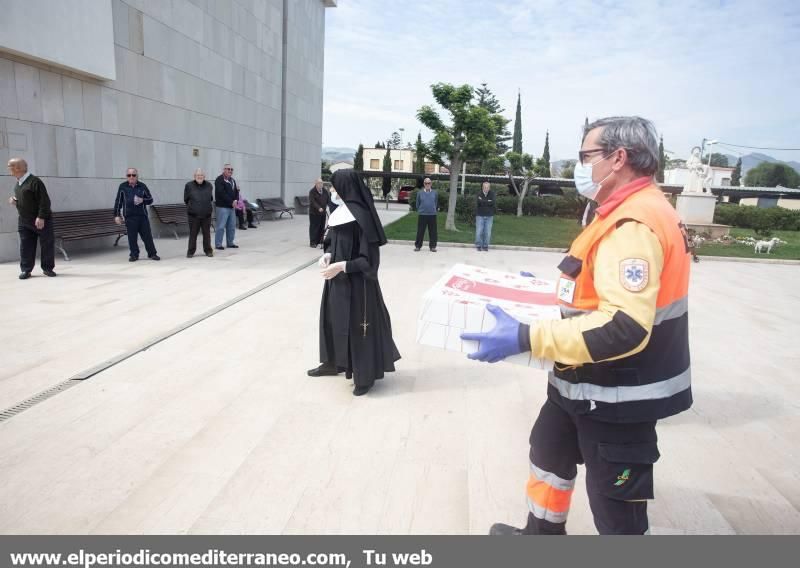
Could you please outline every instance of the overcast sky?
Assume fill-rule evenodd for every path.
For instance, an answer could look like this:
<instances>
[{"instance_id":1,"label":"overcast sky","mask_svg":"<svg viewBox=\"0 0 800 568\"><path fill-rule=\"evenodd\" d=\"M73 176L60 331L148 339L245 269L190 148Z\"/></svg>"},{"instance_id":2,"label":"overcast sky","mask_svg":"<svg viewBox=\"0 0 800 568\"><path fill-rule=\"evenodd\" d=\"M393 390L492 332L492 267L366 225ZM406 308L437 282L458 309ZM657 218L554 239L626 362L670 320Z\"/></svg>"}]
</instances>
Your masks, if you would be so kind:
<instances>
[{"instance_id":1,"label":"overcast sky","mask_svg":"<svg viewBox=\"0 0 800 568\"><path fill-rule=\"evenodd\" d=\"M664 138L665 148L684 158L705 137L736 144L800 149L800 3L796 0L637 1L547 0L339 0L339 7L327 10L323 146L356 147L359 142L369 146L404 127L404 140L430 136L415 118L418 107L433 102L429 86L437 81L476 85L486 81L504 106L506 117L513 120L518 88L522 95L524 151L541 155L546 132L549 128L552 160L575 158L585 115L590 120L604 116L638 114L652 120ZM800 152L764 151L780 159L800 161ZM733 149L719 147L721 152L735 154Z\"/></svg>"}]
</instances>

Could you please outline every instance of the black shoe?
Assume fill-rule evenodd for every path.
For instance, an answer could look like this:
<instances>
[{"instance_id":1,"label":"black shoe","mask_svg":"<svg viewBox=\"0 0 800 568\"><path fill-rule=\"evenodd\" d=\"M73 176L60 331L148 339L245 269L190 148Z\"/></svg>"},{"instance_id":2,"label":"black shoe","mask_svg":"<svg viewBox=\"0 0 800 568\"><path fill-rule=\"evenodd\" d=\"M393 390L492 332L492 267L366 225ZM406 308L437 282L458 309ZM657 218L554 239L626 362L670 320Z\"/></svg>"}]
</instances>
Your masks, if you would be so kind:
<instances>
[{"instance_id":1,"label":"black shoe","mask_svg":"<svg viewBox=\"0 0 800 568\"><path fill-rule=\"evenodd\" d=\"M23 272L19 274L19 279L21 280L23 280L27 279L31 277L31 273L29 272Z\"/></svg>"},{"instance_id":2,"label":"black shoe","mask_svg":"<svg viewBox=\"0 0 800 568\"><path fill-rule=\"evenodd\" d=\"M192 258L194 255L194 253L187 253L186 257L188 258Z\"/></svg>"},{"instance_id":3,"label":"black shoe","mask_svg":"<svg viewBox=\"0 0 800 568\"><path fill-rule=\"evenodd\" d=\"M318 367L307 371L307 375L312 377L329 376L335 376L339 374L339 372L334 366L323 364Z\"/></svg>"},{"instance_id":4,"label":"black shoe","mask_svg":"<svg viewBox=\"0 0 800 568\"><path fill-rule=\"evenodd\" d=\"M524 535L523 530L506 524L500 523L496 523L491 526L490 531L488 535L497 536Z\"/></svg>"},{"instance_id":5,"label":"black shoe","mask_svg":"<svg viewBox=\"0 0 800 568\"><path fill-rule=\"evenodd\" d=\"M437 249L435 248L431 248L430 251L433 252L437 252Z\"/></svg>"},{"instance_id":6,"label":"black shoe","mask_svg":"<svg viewBox=\"0 0 800 568\"><path fill-rule=\"evenodd\" d=\"M130 256L129 258L129 262L134 262L138 261L138 257L134 256Z\"/></svg>"},{"instance_id":7,"label":"black shoe","mask_svg":"<svg viewBox=\"0 0 800 568\"><path fill-rule=\"evenodd\" d=\"M312 243L311 245L310 243L310 248L317 248L317 245Z\"/></svg>"},{"instance_id":8,"label":"black shoe","mask_svg":"<svg viewBox=\"0 0 800 568\"><path fill-rule=\"evenodd\" d=\"M43 274L49 277L55 277L58 275L52 270L43 270Z\"/></svg>"},{"instance_id":9,"label":"black shoe","mask_svg":"<svg viewBox=\"0 0 800 568\"><path fill-rule=\"evenodd\" d=\"M238 230L247 230L247 227L243 225L242 225L238 227Z\"/></svg>"},{"instance_id":10,"label":"black shoe","mask_svg":"<svg viewBox=\"0 0 800 568\"><path fill-rule=\"evenodd\" d=\"M213 257L214 255L213 251L208 251L204 254L208 257Z\"/></svg>"},{"instance_id":11,"label":"black shoe","mask_svg":"<svg viewBox=\"0 0 800 568\"><path fill-rule=\"evenodd\" d=\"M215 246L216 250L225 250L225 247L221 246Z\"/></svg>"},{"instance_id":12,"label":"black shoe","mask_svg":"<svg viewBox=\"0 0 800 568\"><path fill-rule=\"evenodd\" d=\"M248 224L247 227L248 228L254 229L259 228L256 225L251 223L252 224Z\"/></svg>"},{"instance_id":13,"label":"black shoe","mask_svg":"<svg viewBox=\"0 0 800 568\"><path fill-rule=\"evenodd\" d=\"M488 252L489 250L489 248L488 247L484 247L483 250L484 252Z\"/></svg>"},{"instance_id":14,"label":"black shoe","mask_svg":"<svg viewBox=\"0 0 800 568\"><path fill-rule=\"evenodd\" d=\"M366 386L368 387L361 386L363 387L358 387L354 388L353 393L354 396L361 396L367 394L371 388L372 387Z\"/></svg>"},{"instance_id":15,"label":"black shoe","mask_svg":"<svg viewBox=\"0 0 800 568\"><path fill-rule=\"evenodd\" d=\"M239 246L235 244L230 244L232 245L228 245L228 248L232 248L234 249L239 248Z\"/></svg>"},{"instance_id":16,"label":"black shoe","mask_svg":"<svg viewBox=\"0 0 800 568\"><path fill-rule=\"evenodd\" d=\"M418 252L422 249L419 247L415 247L414 250L416 252Z\"/></svg>"},{"instance_id":17,"label":"black shoe","mask_svg":"<svg viewBox=\"0 0 800 568\"><path fill-rule=\"evenodd\" d=\"M155 254L148 257L150 260L156 261L160 261L162 259L156 254Z\"/></svg>"}]
</instances>

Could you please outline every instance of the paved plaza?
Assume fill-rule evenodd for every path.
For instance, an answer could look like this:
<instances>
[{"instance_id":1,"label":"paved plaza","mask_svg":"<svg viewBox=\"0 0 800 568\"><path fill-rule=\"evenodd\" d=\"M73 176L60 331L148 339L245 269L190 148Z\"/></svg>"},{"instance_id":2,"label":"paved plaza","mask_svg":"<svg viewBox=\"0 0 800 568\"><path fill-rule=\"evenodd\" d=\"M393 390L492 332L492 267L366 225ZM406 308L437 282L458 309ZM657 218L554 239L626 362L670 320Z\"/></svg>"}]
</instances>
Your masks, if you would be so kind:
<instances>
[{"instance_id":1,"label":"paved plaza","mask_svg":"<svg viewBox=\"0 0 800 568\"><path fill-rule=\"evenodd\" d=\"M91 377L0 424L0 532L59 534L158 533L485 534L492 522L523 523L529 430L545 397L546 373L506 364L477 364L460 355L415 344L416 316L420 296L454 263L470 263L507 271L529 270L543 278L556 278L560 253L442 248L435 254L394 244L383 247L380 278L402 360L367 396L355 398L345 377L309 378L304 371L318 364L318 313L322 282L316 265L303 267L320 255L307 246L307 217L263 223L259 229L237 233L241 249L185 259L185 240L157 239L161 262L128 263L125 247L75 255L71 262L57 261L58 279L43 278L38 267L29 281L17 281L17 264L0 264L1 358L0 411L73 377ZM660 424L661 459L656 466L656 498L649 511L654 534L800 533L800 375L798 266L703 261L693 266L690 317L695 407ZM581 472L568 525L571 534L594 534ZM393 209L381 214L387 222L403 214Z\"/></svg>"}]
</instances>

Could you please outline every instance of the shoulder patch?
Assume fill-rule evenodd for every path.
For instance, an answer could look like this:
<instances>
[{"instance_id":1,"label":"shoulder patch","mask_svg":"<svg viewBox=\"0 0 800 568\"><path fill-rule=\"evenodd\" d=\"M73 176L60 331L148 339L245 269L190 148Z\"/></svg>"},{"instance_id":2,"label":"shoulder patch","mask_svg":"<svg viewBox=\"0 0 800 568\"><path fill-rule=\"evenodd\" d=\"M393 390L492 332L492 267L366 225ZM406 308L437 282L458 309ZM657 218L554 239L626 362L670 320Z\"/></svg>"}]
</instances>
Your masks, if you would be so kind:
<instances>
[{"instance_id":1,"label":"shoulder patch","mask_svg":"<svg viewBox=\"0 0 800 568\"><path fill-rule=\"evenodd\" d=\"M629 258L620 262L619 275L621 285L627 290L633 292L640 292L647 286L649 279L649 264L646 260L638 258Z\"/></svg>"}]
</instances>

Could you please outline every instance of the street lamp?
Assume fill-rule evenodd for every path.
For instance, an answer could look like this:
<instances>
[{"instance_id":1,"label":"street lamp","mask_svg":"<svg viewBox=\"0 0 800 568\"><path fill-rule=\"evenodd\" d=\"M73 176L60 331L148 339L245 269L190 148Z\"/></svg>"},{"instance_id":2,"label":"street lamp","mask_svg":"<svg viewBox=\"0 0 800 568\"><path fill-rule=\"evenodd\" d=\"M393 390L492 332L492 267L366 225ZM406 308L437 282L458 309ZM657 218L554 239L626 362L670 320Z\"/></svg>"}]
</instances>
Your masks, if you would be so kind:
<instances>
[{"instance_id":1,"label":"street lamp","mask_svg":"<svg viewBox=\"0 0 800 568\"><path fill-rule=\"evenodd\" d=\"M703 141L703 147L702 151L704 152L705 151L705 147L706 145L710 146L714 145L718 143L718 139L709 140L704 138ZM711 152L709 151L708 165L710 166Z\"/></svg>"}]
</instances>

